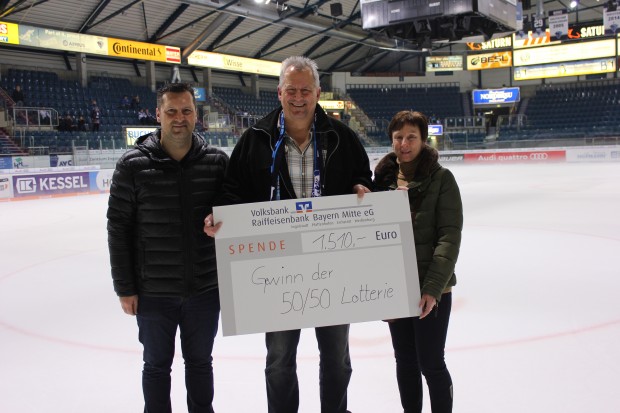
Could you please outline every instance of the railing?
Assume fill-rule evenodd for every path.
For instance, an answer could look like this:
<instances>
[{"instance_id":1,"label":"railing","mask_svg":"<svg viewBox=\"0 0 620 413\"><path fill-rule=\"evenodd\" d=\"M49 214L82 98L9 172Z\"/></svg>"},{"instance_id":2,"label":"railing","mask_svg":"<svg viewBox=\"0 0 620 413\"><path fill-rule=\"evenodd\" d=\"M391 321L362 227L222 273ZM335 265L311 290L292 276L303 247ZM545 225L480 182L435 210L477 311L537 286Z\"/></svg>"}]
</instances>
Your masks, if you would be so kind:
<instances>
[{"instance_id":1,"label":"railing","mask_svg":"<svg viewBox=\"0 0 620 413\"><path fill-rule=\"evenodd\" d=\"M576 136L568 132L562 136L562 131L558 131L554 134L547 133L535 138L525 135L528 130L524 129L520 132L511 136L506 135L502 138L501 131L498 139L489 139L483 127L463 127L457 128L444 128L444 135L430 138L428 142L440 150L492 149L540 147L577 146L620 145L620 131L610 131L606 134L595 135L585 132L583 136ZM32 154L44 154L54 153L59 154L70 153L72 144L88 147L92 150L115 150L126 149L125 139L120 133L112 135L108 134L99 135L93 132L78 132L70 135L58 133L47 133L45 141L38 139L42 136L19 129L14 129L12 134L8 136L17 144L21 142L25 152ZM366 128L370 140L363 140L364 145L369 148L391 145L387 132L388 122L384 120L379 122L376 126ZM512 131L518 130L518 120L526 121L525 116L513 115ZM230 128L211 128L204 133L215 132L225 132L228 136L233 134ZM235 140L220 141L221 136L216 136L223 147L228 146L234 146ZM250 116L242 119L246 126L251 126L253 121ZM463 126L469 123L463 121ZM506 122L511 118L505 117Z\"/></svg>"},{"instance_id":2,"label":"railing","mask_svg":"<svg viewBox=\"0 0 620 413\"><path fill-rule=\"evenodd\" d=\"M441 152L446 151L476 150L485 149L489 150L502 149L523 149L542 148L594 146L617 146L620 150L620 136L603 138L563 139L532 140L522 141L497 141L490 143L486 143L482 146L479 144L469 144L465 143L456 145L451 142L449 136L445 136L443 141L439 141L433 146ZM98 150L82 146L73 145L70 153L73 155L73 166L91 165L91 155L101 154L92 164L99 165L102 169L106 168L113 169L117 158L123 153L124 149L117 149L113 150L102 148ZM389 145L384 145L365 148L371 160L377 160L392 149ZM33 148L31 155L45 155L46 147ZM44 162L39 167L49 167L49 160ZM233 149L229 147L222 149L230 151ZM0 155L1 157L11 155ZM105 161L101 160L105 157Z\"/></svg>"},{"instance_id":3,"label":"railing","mask_svg":"<svg viewBox=\"0 0 620 413\"><path fill-rule=\"evenodd\" d=\"M54 128L58 126L59 114L54 108L42 107L30 107L14 106L7 109L9 120L15 127L23 127L28 128L32 127L39 128L45 127L46 128Z\"/></svg>"},{"instance_id":4,"label":"railing","mask_svg":"<svg viewBox=\"0 0 620 413\"><path fill-rule=\"evenodd\" d=\"M12 107L15 103L7 91L0 87L0 108L5 109L8 107Z\"/></svg>"},{"instance_id":5,"label":"railing","mask_svg":"<svg viewBox=\"0 0 620 413\"><path fill-rule=\"evenodd\" d=\"M448 117L438 122L448 129L452 128L456 128L460 129L465 128L485 128L485 118L481 116L459 116L457 117Z\"/></svg>"},{"instance_id":6,"label":"railing","mask_svg":"<svg viewBox=\"0 0 620 413\"><path fill-rule=\"evenodd\" d=\"M255 123L261 116L247 115L240 115L235 113L236 111L234 107L230 105L223 99L213 93L209 98L210 102L216 107L218 115L216 119L212 117L213 113L203 115L203 124L206 131L212 131L217 132L222 131L240 134L244 130ZM225 113L220 112L221 108ZM232 117L232 123L231 120L231 113Z\"/></svg>"},{"instance_id":7,"label":"railing","mask_svg":"<svg viewBox=\"0 0 620 413\"><path fill-rule=\"evenodd\" d=\"M90 160L89 154L89 150L88 146L77 146L73 145L72 148L73 158L73 162L75 166L81 166L88 165Z\"/></svg>"},{"instance_id":8,"label":"railing","mask_svg":"<svg viewBox=\"0 0 620 413\"><path fill-rule=\"evenodd\" d=\"M527 124L527 116L523 114L516 114L512 115L502 115L498 116L496 125L499 131L504 127L511 127L515 126L517 131L521 130L521 128Z\"/></svg>"},{"instance_id":9,"label":"railing","mask_svg":"<svg viewBox=\"0 0 620 413\"><path fill-rule=\"evenodd\" d=\"M214 112L204 113L202 121L205 131L229 131L229 132L233 129L233 125L230 120L230 116L225 113Z\"/></svg>"},{"instance_id":10,"label":"railing","mask_svg":"<svg viewBox=\"0 0 620 413\"><path fill-rule=\"evenodd\" d=\"M375 125L366 128L366 133L370 136L386 135L388 130L389 122L388 120L382 119L377 119L379 120L375 120Z\"/></svg>"},{"instance_id":11,"label":"railing","mask_svg":"<svg viewBox=\"0 0 620 413\"><path fill-rule=\"evenodd\" d=\"M568 83L550 83L538 85L536 88L537 91L540 90L576 91L587 90L597 86L601 86L605 87L607 86L616 85L620 86L620 78L613 78L609 79L604 79L590 80Z\"/></svg>"},{"instance_id":12,"label":"railing","mask_svg":"<svg viewBox=\"0 0 620 413\"><path fill-rule=\"evenodd\" d=\"M236 114L235 117L235 123L236 129L239 135L243 133L247 129L251 127L259 121L262 117L262 116L246 114Z\"/></svg>"},{"instance_id":13,"label":"railing","mask_svg":"<svg viewBox=\"0 0 620 413\"><path fill-rule=\"evenodd\" d=\"M28 155L33 156L49 155L50 154L49 147L45 146L30 146L32 147L28 147Z\"/></svg>"},{"instance_id":14,"label":"railing","mask_svg":"<svg viewBox=\"0 0 620 413\"><path fill-rule=\"evenodd\" d=\"M608 137L580 138L550 139L509 140L501 140L485 143L485 149L509 149L553 147L568 147L591 146L620 146L620 136L610 136Z\"/></svg>"},{"instance_id":15,"label":"railing","mask_svg":"<svg viewBox=\"0 0 620 413\"><path fill-rule=\"evenodd\" d=\"M408 83L386 84L347 84L345 89L413 89L423 89L430 88L449 87L453 87L460 88L460 82L435 82L433 83Z\"/></svg>"}]
</instances>

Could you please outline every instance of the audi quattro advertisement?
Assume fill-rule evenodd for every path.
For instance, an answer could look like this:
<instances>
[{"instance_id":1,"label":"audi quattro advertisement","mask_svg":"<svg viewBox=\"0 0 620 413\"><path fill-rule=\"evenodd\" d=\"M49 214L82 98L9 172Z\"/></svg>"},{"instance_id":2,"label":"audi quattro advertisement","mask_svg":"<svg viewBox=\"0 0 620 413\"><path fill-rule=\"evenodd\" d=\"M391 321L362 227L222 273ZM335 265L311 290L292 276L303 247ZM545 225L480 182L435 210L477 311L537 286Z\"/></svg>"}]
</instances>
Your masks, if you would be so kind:
<instances>
[{"instance_id":1,"label":"audi quattro advertisement","mask_svg":"<svg viewBox=\"0 0 620 413\"><path fill-rule=\"evenodd\" d=\"M525 151L503 152L488 152L468 153L464 154L465 162L474 163L528 163L561 162L566 161L566 150L560 150L555 151L551 150L545 150L543 151Z\"/></svg>"}]
</instances>

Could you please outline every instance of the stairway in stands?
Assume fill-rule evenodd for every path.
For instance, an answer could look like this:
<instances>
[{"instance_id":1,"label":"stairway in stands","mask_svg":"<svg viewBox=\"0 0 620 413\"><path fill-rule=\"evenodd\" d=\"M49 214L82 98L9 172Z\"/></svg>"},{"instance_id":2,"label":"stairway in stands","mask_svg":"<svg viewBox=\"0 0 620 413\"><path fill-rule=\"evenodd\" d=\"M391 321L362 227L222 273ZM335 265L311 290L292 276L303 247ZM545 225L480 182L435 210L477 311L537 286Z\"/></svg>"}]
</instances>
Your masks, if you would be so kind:
<instances>
[{"instance_id":1,"label":"stairway in stands","mask_svg":"<svg viewBox=\"0 0 620 413\"><path fill-rule=\"evenodd\" d=\"M10 139L8 134L6 130L0 127L0 154L17 155L26 155L26 153Z\"/></svg>"}]
</instances>

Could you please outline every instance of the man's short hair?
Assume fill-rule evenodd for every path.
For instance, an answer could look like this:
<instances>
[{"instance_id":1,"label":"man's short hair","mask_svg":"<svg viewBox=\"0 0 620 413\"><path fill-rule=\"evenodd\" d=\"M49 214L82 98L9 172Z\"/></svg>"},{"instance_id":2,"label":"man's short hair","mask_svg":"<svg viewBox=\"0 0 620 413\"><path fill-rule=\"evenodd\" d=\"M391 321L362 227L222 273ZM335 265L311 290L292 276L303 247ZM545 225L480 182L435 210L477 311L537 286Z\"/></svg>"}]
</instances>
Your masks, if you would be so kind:
<instances>
[{"instance_id":1,"label":"man's short hair","mask_svg":"<svg viewBox=\"0 0 620 413\"><path fill-rule=\"evenodd\" d=\"M186 83L168 83L163 86L157 91L157 107L161 109L162 99L165 93L179 93L188 92L191 94L194 106L196 108L196 101L193 88L190 84Z\"/></svg>"},{"instance_id":2,"label":"man's short hair","mask_svg":"<svg viewBox=\"0 0 620 413\"><path fill-rule=\"evenodd\" d=\"M300 71L308 69L310 70L312 74L315 81L315 86L317 89L320 88L320 82L317 63L313 60L309 58L302 56L293 56L286 59L282 62L279 80L279 87L283 87L284 78L286 70L290 67L294 67L295 70Z\"/></svg>"}]
</instances>

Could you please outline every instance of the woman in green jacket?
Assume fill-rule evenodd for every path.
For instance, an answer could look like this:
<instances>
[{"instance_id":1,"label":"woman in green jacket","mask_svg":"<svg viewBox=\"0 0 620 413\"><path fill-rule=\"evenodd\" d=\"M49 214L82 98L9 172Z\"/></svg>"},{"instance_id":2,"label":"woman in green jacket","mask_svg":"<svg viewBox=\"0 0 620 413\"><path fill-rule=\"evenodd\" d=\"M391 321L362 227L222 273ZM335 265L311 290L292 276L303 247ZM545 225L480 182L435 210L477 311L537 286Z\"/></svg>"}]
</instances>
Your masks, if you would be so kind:
<instances>
[{"instance_id":1,"label":"woman in green jacket","mask_svg":"<svg viewBox=\"0 0 620 413\"><path fill-rule=\"evenodd\" d=\"M419 317L388 320L395 354L397 377L401 400L405 413L422 412L422 374L425 378L429 389L432 413L452 412L453 399L452 380L445 363L444 353L452 299L451 289L457 283L454 271L460 247L463 219L462 204L458 186L452 173L438 164L438 152L426 144L428 133L428 120L422 113L413 111L401 111L394 116L388 127L388 134L392 141L393 151L380 160L375 169L375 190L407 190L409 199L414 236L421 295Z\"/></svg>"}]
</instances>

